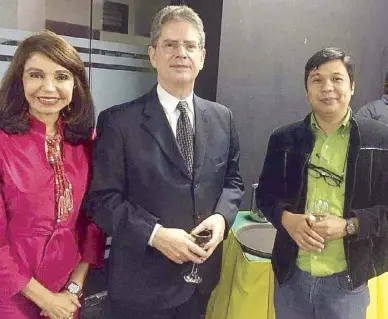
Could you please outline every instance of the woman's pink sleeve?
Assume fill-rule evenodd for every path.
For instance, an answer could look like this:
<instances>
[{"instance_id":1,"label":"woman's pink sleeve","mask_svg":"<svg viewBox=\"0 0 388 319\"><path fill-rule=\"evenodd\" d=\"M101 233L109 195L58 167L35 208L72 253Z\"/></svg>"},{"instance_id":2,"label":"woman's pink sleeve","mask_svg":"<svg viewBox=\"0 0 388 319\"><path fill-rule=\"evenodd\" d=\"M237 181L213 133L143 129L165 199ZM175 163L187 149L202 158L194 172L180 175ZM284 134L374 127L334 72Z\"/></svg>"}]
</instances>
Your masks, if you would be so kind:
<instances>
[{"instance_id":1,"label":"woman's pink sleeve","mask_svg":"<svg viewBox=\"0 0 388 319\"><path fill-rule=\"evenodd\" d=\"M79 248L81 255L81 262L85 262L89 263L91 267L98 267L102 266L104 261L105 241L105 236L103 231L92 221L87 218L83 212L80 212L78 222L79 244Z\"/></svg>"},{"instance_id":2,"label":"woman's pink sleeve","mask_svg":"<svg viewBox=\"0 0 388 319\"><path fill-rule=\"evenodd\" d=\"M8 221L3 196L1 189L1 182L0 185L0 302L9 298L10 298L22 290L28 283L32 279L32 275L28 268L24 265L18 254L12 246L10 246L7 236L7 229Z\"/></svg>"}]
</instances>

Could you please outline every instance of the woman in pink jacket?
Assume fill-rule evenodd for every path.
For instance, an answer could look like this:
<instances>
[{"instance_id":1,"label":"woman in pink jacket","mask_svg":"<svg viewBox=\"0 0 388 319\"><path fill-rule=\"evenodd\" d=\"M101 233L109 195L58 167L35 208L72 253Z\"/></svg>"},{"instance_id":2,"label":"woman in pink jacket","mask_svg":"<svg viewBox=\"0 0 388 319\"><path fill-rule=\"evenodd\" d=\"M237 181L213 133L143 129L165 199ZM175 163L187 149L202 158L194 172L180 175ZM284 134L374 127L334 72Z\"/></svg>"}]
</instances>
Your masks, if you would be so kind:
<instances>
[{"instance_id":1,"label":"woman in pink jacket","mask_svg":"<svg viewBox=\"0 0 388 319\"><path fill-rule=\"evenodd\" d=\"M0 89L0 319L34 319L44 316L55 319L72 318L78 314L83 283L90 265L96 265L102 262L104 243L101 231L89 220L81 209L81 202L89 180L90 150L95 121L94 108L83 63L75 49L60 37L48 31L26 38L20 45L2 81Z\"/></svg>"}]
</instances>

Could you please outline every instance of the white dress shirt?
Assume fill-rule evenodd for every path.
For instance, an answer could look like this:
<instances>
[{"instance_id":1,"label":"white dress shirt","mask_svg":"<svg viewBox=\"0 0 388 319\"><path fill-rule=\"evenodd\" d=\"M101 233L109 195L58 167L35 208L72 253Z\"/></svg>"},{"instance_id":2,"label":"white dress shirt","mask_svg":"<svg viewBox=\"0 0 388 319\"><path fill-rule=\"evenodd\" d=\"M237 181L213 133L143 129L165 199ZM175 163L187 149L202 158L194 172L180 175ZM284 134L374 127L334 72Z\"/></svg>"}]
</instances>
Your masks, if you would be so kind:
<instances>
[{"instance_id":1,"label":"white dress shirt","mask_svg":"<svg viewBox=\"0 0 388 319\"><path fill-rule=\"evenodd\" d=\"M159 100L163 108L170 125L175 137L176 137L177 122L180 115L180 112L177 108L179 101L183 101L187 102L188 106L188 115L194 132L195 125L194 127L194 113L193 94L193 90L187 98L180 100L172 95L162 88L159 83L157 87L157 92Z\"/></svg>"},{"instance_id":2,"label":"white dress shirt","mask_svg":"<svg viewBox=\"0 0 388 319\"><path fill-rule=\"evenodd\" d=\"M157 89L157 95L166 115L168 121L176 139L177 122L181 112L177 108L178 103L181 101L187 102L188 106L188 114L190 122L193 128L193 132L195 132L194 117L193 90L190 94L186 99L180 100L172 95L162 88L160 84L158 84ZM149 239L148 244L152 247L152 242L158 229L163 226L160 224L156 224L152 233Z\"/></svg>"}]
</instances>

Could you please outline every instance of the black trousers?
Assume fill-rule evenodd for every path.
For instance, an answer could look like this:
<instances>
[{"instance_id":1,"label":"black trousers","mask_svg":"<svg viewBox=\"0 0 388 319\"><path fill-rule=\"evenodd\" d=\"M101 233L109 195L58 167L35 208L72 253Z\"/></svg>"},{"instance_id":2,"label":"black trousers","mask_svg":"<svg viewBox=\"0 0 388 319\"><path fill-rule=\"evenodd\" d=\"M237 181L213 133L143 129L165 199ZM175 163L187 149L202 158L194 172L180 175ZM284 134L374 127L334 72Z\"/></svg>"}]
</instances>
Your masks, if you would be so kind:
<instances>
[{"instance_id":1,"label":"black trousers","mask_svg":"<svg viewBox=\"0 0 388 319\"><path fill-rule=\"evenodd\" d=\"M196 290L189 300L176 308L168 309L158 312L148 312L147 309L141 310L128 308L126 305L113 300L107 300L104 311L104 319L205 319L206 310L210 295L203 295Z\"/></svg>"}]
</instances>

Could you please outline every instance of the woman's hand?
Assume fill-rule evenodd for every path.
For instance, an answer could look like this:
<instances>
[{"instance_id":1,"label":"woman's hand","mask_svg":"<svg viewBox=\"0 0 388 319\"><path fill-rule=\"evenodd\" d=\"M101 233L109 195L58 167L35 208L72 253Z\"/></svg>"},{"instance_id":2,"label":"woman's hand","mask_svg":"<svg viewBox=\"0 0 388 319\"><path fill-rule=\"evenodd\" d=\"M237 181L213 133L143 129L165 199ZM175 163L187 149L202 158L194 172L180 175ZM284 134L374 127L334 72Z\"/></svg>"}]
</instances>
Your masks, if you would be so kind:
<instances>
[{"instance_id":1,"label":"woman's hand","mask_svg":"<svg viewBox=\"0 0 388 319\"><path fill-rule=\"evenodd\" d=\"M67 291L63 291L59 293L53 293L50 298L48 298L42 308L41 316L45 316L51 319L57 319L72 318L74 313L81 307L80 303L77 296Z\"/></svg>"}]
</instances>

